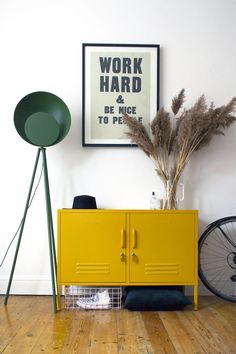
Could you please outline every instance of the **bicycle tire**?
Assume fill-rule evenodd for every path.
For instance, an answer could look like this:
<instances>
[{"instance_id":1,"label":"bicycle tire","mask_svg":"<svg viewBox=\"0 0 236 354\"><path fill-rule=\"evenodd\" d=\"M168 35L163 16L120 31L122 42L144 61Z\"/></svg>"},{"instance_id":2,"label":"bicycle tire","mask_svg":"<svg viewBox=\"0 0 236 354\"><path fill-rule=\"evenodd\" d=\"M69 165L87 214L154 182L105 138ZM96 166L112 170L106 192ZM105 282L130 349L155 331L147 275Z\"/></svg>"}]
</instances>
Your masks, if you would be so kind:
<instances>
[{"instance_id":1,"label":"bicycle tire","mask_svg":"<svg viewBox=\"0 0 236 354\"><path fill-rule=\"evenodd\" d=\"M208 225L206 229L199 239L198 248L199 246L199 277L208 290L217 296L227 301L236 302L236 216L230 216L219 219Z\"/></svg>"}]
</instances>

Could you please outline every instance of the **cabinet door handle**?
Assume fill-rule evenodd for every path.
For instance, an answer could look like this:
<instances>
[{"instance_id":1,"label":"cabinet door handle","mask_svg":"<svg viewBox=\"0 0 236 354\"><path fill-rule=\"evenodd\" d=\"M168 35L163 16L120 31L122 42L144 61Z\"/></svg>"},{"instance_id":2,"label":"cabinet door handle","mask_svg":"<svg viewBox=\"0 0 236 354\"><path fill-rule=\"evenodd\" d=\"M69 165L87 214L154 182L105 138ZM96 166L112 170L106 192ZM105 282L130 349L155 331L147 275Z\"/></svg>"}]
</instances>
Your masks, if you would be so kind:
<instances>
[{"instance_id":1,"label":"cabinet door handle","mask_svg":"<svg viewBox=\"0 0 236 354\"><path fill-rule=\"evenodd\" d=\"M121 261L125 261L125 254L126 253L122 252L121 251L120 256Z\"/></svg>"},{"instance_id":2,"label":"cabinet door handle","mask_svg":"<svg viewBox=\"0 0 236 354\"><path fill-rule=\"evenodd\" d=\"M121 232L121 247L123 250L126 246L126 234L124 229L122 229Z\"/></svg>"},{"instance_id":3,"label":"cabinet door handle","mask_svg":"<svg viewBox=\"0 0 236 354\"><path fill-rule=\"evenodd\" d=\"M133 249L137 248L137 233L136 229L133 229L132 236L133 234L133 240L132 247Z\"/></svg>"}]
</instances>

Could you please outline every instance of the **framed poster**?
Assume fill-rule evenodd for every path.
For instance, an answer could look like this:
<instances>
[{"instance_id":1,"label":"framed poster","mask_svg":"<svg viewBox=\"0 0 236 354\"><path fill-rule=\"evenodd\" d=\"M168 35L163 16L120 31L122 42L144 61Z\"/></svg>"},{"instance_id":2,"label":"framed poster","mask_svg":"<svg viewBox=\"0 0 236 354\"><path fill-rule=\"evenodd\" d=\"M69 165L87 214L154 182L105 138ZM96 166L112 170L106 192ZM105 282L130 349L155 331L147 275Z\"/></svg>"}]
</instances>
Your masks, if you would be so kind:
<instances>
[{"instance_id":1,"label":"framed poster","mask_svg":"<svg viewBox=\"0 0 236 354\"><path fill-rule=\"evenodd\" d=\"M83 146L134 146L125 133L129 130L126 125L122 123L122 117L124 112L137 119L143 123L147 129L150 129L150 122L154 117L159 107L159 45L109 44L101 44L83 43Z\"/></svg>"}]
</instances>

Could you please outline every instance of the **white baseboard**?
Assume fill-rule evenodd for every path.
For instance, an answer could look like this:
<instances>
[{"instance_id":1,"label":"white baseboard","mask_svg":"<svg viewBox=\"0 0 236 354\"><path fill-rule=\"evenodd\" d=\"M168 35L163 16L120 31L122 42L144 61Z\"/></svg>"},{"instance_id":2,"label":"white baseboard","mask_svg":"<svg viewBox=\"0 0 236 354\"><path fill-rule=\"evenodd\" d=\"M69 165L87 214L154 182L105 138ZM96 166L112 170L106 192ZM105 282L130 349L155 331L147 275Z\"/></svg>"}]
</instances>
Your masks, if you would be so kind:
<instances>
[{"instance_id":1,"label":"white baseboard","mask_svg":"<svg viewBox=\"0 0 236 354\"><path fill-rule=\"evenodd\" d=\"M201 282L199 282L198 291L199 296L210 296L215 295L209 291ZM185 295L189 296L193 296L193 287L186 286L185 289Z\"/></svg>"},{"instance_id":2,"label":"white baseboard","mask_svg":"<svg viewBox=\"0 0 236 354\"><path fill-rule=\"evenodd\" d=\"M52 286L51 279L40 277L35 278L21 277L14 277L11 285L10 294L15 295L52 295ZM6 292L8 283L8 279L4 278L0 278L0 294L5 294Z\"/></svg>"},{"instance_id":3,"label":"white baseboard","mask_svg":"<svg viewBox=\"0 0 236 354\"><path fill-rule=\"evenodd\" d=\"M51 279L45 277L39 276L36 278L22 277L24 276L18 277L17 276L13 278L11 287L10 294L17 295L52 295L52 288ZM8 282L8 278L0 277L0 294L5 294L7 289ZM199 281L199 296L208 296L213 294L207 290L205 286ZM193 288L188 286L185 289L185 294L191 296L193 295Z\"/></svg>"}]
</instances>

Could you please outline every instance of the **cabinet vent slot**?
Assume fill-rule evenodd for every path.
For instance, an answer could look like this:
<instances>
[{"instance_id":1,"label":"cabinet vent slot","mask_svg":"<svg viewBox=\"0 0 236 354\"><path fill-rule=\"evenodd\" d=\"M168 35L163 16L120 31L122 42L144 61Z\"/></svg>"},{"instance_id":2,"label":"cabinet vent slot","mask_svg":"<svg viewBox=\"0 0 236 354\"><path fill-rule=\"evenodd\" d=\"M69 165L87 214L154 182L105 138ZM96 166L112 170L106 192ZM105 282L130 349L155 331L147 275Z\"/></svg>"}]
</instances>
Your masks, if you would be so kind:
<instances>
[{"instance_id":1,"label":"cabinet vent slot","mask_svg":"<svg viewBox=\"0 0 236 354\"><path fill-rule=\"evenodd\" d=\"M108 263L76 263L76 274L109 274L110 272L110 264Z\"/></svg>"},{"instance_id":2,"label":"cabinet vent slot","mask_svg":"<svg viewBox=\"0 0 236 354\"><path fill-rule=\"evenodd\" d=\"M148 275L174 275L179 274L180 270L180 265L176 263L148 263L146 264L145 265L145 274Z\"/></svg>"}]
</instances>

